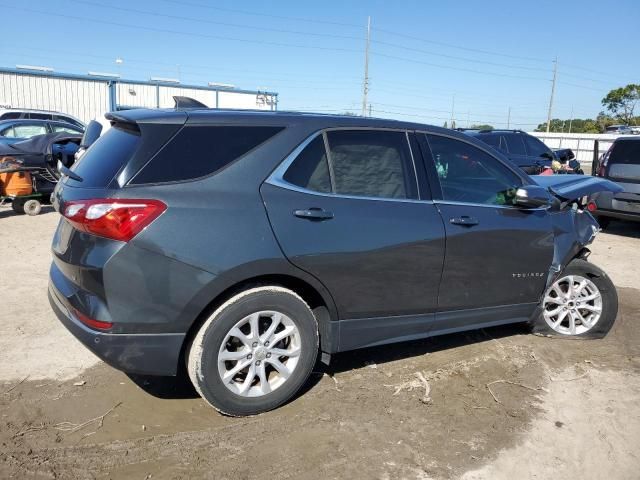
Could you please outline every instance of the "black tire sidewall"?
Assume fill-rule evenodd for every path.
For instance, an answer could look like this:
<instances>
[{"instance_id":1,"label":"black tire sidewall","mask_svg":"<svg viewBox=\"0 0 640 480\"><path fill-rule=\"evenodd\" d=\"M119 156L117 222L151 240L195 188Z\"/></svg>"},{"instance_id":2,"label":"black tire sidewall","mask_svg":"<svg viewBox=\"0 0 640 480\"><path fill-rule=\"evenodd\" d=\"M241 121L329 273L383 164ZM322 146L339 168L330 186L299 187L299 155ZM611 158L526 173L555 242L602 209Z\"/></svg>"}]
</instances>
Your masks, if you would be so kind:
<instances>
[{"instance_id":1,"label":"black tire sidewall","mask_svg":"<svg viewBox=\"0 0 640 480\"><path fill-rule=\"evenodd\" d=\"M534 331L551 335L561 338L602 338L609 332L613 325L617 316L618 310L618 300L616 288L608 275L602 270L593 264L581 259L575 259L567 266L558 278L564 277L568 275L579 275L589 279L596 285L602 297L602 311L601 316L596 325L588 331L578 335L564 335L554 331L546 322L540 308L540 313L537 317L534 323Z\"/></svg>"},{"instance_id":2,"label":"black tire sidewall","mask_svg":"<svg viewBox=\"0 0 640 480\"><path fill-rule=\"evenodd\" d=\"M263 290L247 295L220 311L211 322L203 327L207 329L203 337L199 371L201 375L197 379L199 389L205 399L221 412L230 415L251 415L274 409L291 399L304 384L312 370L316 360L318 348L318 333L316 320L308 306L295 294L280 290L276 291ZM242 397L229 390L223 383L218 372L217 358L219 349L229 330L242 318L261 310L273 310L283 313L293 320L299 330L301 339L301 354L295 370L285 383L271 393L261 397Z\"/></svg>"}]
</instances>

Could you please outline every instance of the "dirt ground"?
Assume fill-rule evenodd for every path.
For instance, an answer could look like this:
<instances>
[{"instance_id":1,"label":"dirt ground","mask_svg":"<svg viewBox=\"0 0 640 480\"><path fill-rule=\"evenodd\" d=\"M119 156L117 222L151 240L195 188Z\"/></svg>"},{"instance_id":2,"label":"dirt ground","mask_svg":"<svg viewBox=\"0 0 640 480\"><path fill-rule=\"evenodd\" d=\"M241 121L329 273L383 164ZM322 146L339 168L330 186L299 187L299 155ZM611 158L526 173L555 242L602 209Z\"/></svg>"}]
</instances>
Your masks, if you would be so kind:
<instances>
[{"instance_id":1,"label":"dirt ground","mask_svg":"<svg viewBox=\"0 0 640 480\"><path fill-rule=\"evenodd\" d=\"M36 218L17 216L3 207L0 218L0 478L66 478L159 479L190 478L235 479L263 478L328 479L547 479L551 478L638 479L640 463L640 292L637 288L640 266L640 225L617 223L596 239L591 259L608 272L619 288L620 311L615 328L603 341L558 340L529 335L523 326L501 327L336 355L331 366L315 373L302 395L278 410L250 418L227 418L205 405L184 381L169 378L129 377L103 364L61 327L47 305L46 292L50 240L58 216L49 210ZM421 375L431 387L427 396Z\"/></svg>"}]
</instances>

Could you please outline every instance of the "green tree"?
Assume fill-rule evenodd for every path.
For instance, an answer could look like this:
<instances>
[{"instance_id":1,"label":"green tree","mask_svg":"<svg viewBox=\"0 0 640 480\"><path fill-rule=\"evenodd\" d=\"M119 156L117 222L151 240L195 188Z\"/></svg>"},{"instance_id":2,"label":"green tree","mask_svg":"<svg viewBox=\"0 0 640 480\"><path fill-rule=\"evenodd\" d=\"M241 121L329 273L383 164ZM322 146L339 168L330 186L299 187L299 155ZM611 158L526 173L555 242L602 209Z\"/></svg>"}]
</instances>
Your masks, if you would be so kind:
<instances>
[{"instance_id":1,"label":"green tree","mask_svg":"<svg viewBox=\"0 0 640 480\"><path fill-rule=\"evenodd\" d=\"M602 100L602 105L617 119L629 126L634 119L634 110L637 103L640 98L640 84L630 84L626 86L611 90Z\"/></svg>"},{"instance_id":2,"label":"green tree","mask_svg":"<svg viewBox=\"0 0 640 480\"><path fill-rule=\"evenodd\" d=\"M491 125L487 124L475 124L470 127L471 129L484 130L492 130L495 128Z\"/></svg>"},{"instance_id":3,"label":"green tree","mask_svg":"<svg viewBox=\"0 0 640 480\"><path fill-rule=\"evenodd\" d=\"M443 128L448 128L448 124L446 120L443 125Z\"/></svg>"}]
</instances>

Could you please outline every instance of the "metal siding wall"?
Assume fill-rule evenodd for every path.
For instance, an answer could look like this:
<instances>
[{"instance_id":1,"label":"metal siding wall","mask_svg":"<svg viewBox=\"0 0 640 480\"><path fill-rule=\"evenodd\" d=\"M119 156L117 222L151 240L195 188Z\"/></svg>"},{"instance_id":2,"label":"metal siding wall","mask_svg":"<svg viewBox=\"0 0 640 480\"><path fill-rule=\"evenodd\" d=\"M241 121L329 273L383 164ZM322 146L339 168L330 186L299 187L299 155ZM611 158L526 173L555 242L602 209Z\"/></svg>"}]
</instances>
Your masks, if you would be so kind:
<instances>
[{"instance_id":1,"label":"metal siding wall","mask_svg":"<svg viewBox=\"0 0 640 480\"><path fill-rule=\"evenodd\" d=\"M116 88L116 104L119 106L135 107L156 108L156 87L153 85L143 85L131 83L117 83Z\"/></svg>"},{"instance_id":2,"label":"metal siding wall","mask_svg":"<svg viewBox=\"0 0 640 480\"><path fill-rule=\"evenodd\" d=\"M108 87L107 82L102 82L23 75L8 73L0 73L0 105L6 105L16 108L25 108L49 110L70 114L80 119L85 123L96 118L102 118L108 110Z\"/></svg>"},{"instance_id":3,"label":"metal siding wall","mask_svg":"<svg viewBox=\"0 0 640 480\"><path fill-rule=\"evenodd\" d=\"M93 119L103 119L105 113L110 111L109 80L86 80L79 78L61 78L53 76L27 74L10 72L0 72L0 104L12 107L50 110L73 115L86 123ZM124 107L133 107L156 108L158 102L157 93L159 94L159 107L170 108L174 106L173 96L178 95L191 97L212 108L226 108L271 110L276 108L276 97L271 95L223 90L218 91L219 104L216 106L216 91L211 89L199 89L169 85L161 85L158 92L156 85L149 84L121 83L116 81L116 105Z\"/></svg>"}]
</instances>

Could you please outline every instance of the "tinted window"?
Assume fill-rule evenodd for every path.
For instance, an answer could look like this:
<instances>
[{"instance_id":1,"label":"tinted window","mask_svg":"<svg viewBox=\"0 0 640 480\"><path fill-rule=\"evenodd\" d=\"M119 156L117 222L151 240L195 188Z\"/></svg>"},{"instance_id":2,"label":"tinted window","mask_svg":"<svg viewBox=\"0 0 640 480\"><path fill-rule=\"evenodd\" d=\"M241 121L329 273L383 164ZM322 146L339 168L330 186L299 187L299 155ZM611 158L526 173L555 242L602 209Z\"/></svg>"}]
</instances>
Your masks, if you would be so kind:
<instances>
[{"instance_id":1,"label":"tinted window","mask_svg":"<svg viewBox=\"0 0 640 480\"><path fill-rule=\"evenodd\" d=\"M76 120L70 117L59 115L54 115L52 119L56 120L71 124L81 128L84 128L82 124Z\"/></svg>"},{"instance_id":2,"label":"tinted window","mask_svg":"<svg viewBox=\"0 0 640 480\"><path fill-rule=\"evenodd\" d=\"M516 190L522 183L519 177L496 159L483 151L471 145L461 141L441 136L427 135L432 153L435 166L442 190L444 200L460 202L499 205L512 205Z\"/></svg>"},{"instance_id":3,"label":"tinted window","mask_svg":"<svg viewBox=\"0 0 640 480\"><path fill-rule=\"evenodd\" d=\"M478 136L478 138L487 144L505 153L508 153L507 147L505 139L502 135L492 134L482 135Z\"/></svg>"},{"instance_id":4,"label":"tinted window","mask_svg":"<svg viewBox=\"0 0 640 480\"><path fill-rule=\"evenodd\" d=\"M417 198L417 190L415 174L405 132L352 130L354 131L332 131L327 133L330 152L330 164L333 171L335 193L348 195L389 198Z\"/></svg>"},{"instance_id":5,"label":"tinted window","mask_svg":"<svg viewBox=\"0 0 640 480\"><path fill-rule=\"evenodd\" d=\"M22 118L21 117L21 113L19 112L9 112L2 114L0 117L1 120L16 119Z\"/></svg>"},{"instance_id":6,"label":"tinted window","mask_svg":"<svg viewBox=\"0 0 640 480\"><path fill-rule=\"evenodd\" d=\"M504 137L506 141L507 149L510 154L521 155L526 155L525 145L522 138L524 135L513 133L505 134Z\"/></svg>"},{"instance_id":7,"label":"tinted window","mask_svg":"<svg viewBox=\"0 0 640 480\"><path fill-rule=\"evenodd\" d=\"M191 126L184 128L159 152L152 159L134 178L131 183L139 184L144 183L156 183L194 179L211 174L221 169L281 131L283 127L249 127L227 126Z\"/></svg>"},{"instance_id":8,"label":"tinted window","mask_svg":"<svg viewBox=\"0 0 640 480\"><path fill-rule=\"evenodd\" d=\"M284 174L283 179L288 182L303 188L326 193L331 192L331 184L329 171L323 136L319 135L311 142L306 147L296 158Z\"/></svg>"},{"instance_id":9,"label":"tinted window","mask_svg":"<svg viewBox=\"0 0 640 480\"><path fill-rule=\"evenodd\" d=\"M18 138L30 138L34 136L48 133L45 124L18 124L13 126L12 133L13 134L5 136L12 136Z\"/></svg>"},{"instance_id":10,"label":"tinted window","mask_svg":"<svg viewBox=\"0 0 640 480\"><path fill-rule=\"evenodd\" d=\"M53 115L49 114L39 113L29 113L29 117L30 119L47 120L51 120L53 119Z\"/></svg>"},{"instance_id":11,"label":"tinted window","mask_svg":"<svg viewBox=\"0 0 640 480\"><path fill-rule=\"evenodd\" d=\"M113 127L108 130L92 145L71 169L84 179L77 186L90 187L106 187L115 176L123 165L131 159L139 145L141 138L138 132ZM70 177L67 182L76 183Z\"/></svg>"},{"instance_id":12,"label":"tinted window","mask_svg":"<svg viewBox=\"0 0 640 480\"><path fill-rule=\"evenodd\" d=\"M79 134L83 131L75 127L68 125L52 124L51 126L53 130L54 133L62 132L66 133Z\"/></svg>"},{"instance_id":13,"label":"tinted window","mask_svg":"<svg viewBox=\"0 0 640 480\"><path fill-rule=\"evenodd\" d=\"M550 149L546 145L536 138L530 135L522 135L525 142L528 153L529 156L540 157L546 154L550 154Z\"/></svg>"},{"instance_id":14,"label":"tinted window","mask_svg":"<svg viewBox=\"0 0 640 480\"><path fill-rule=\"evenodd\" d=\"M640 141L633 140L627 141L618 141L613 144L608 160L608 175L611 179L625 181L625 180L640 181Z\"/></svg>"}]
</instances>

